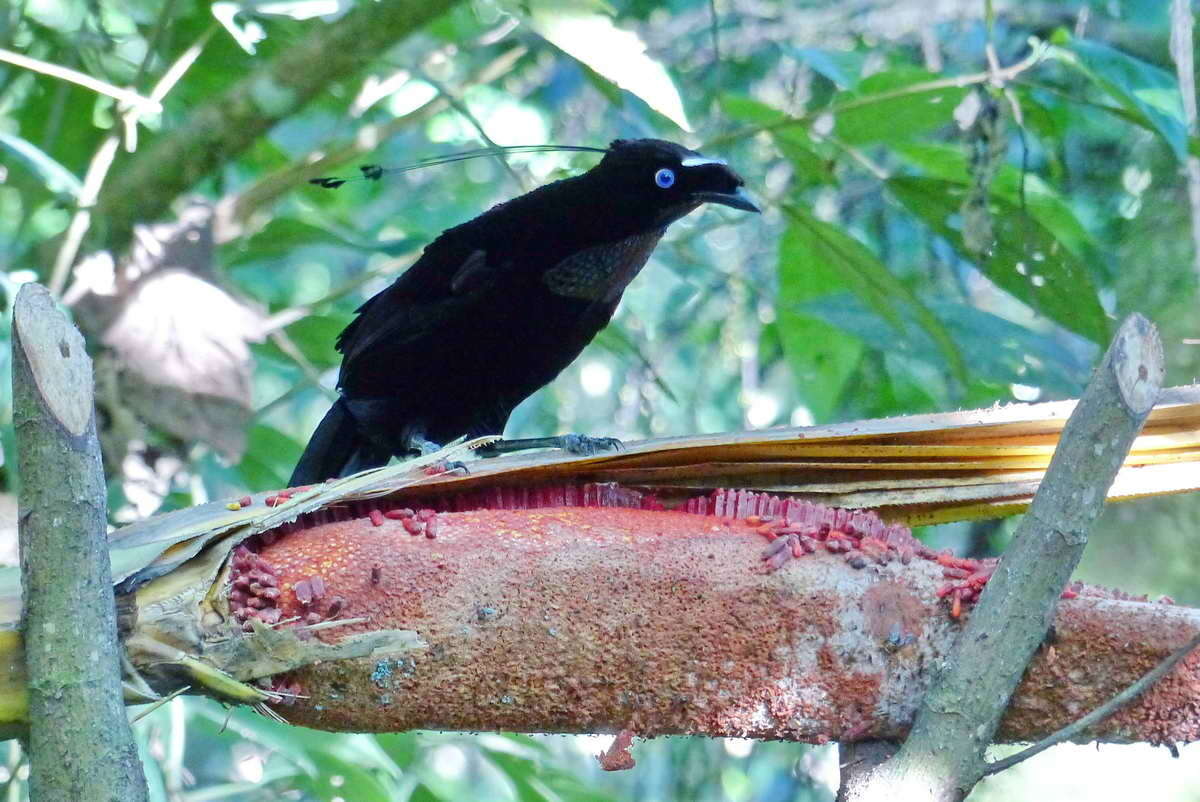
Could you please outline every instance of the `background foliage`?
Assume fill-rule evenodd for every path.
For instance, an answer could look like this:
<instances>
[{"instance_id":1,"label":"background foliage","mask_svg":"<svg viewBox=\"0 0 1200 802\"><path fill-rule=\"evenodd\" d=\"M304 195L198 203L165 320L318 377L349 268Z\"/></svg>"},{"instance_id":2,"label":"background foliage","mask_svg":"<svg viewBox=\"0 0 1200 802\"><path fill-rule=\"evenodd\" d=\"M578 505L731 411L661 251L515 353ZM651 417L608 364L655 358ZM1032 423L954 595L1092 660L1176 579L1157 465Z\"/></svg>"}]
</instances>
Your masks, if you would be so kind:
<instances>
[{"instance_id":1,"label":"background foliage","mask_svg":"<svg viewBox=\"0 0 1200 802\"><path fill-rule=\"evenodd\" d=\"M1076 396L1116 319L1138 310L1161 326L1172 385L1199 373L1200 182L1192 78L1173 61L1170 40L1189 21L1187 2L964 3L905 0L806 3L741 0L543 4L465 2L375 59L369 73L337 83L194 186L160 225L139 231L129 259L106 255L106 221L80 215L138 153L177 130L194 109L345 11L349 0L254 2L23 0L0 10L0 48L40 60L40 65L0 64L0 282L7 307L20 283L40 279L61 294L94 344L113 522L281 484L330 400L337 362L331 343L362 300L388 284L439 231L523 190L590 166L595 158L557 153L468 162L325 191L300 183L307 163L350 174L360 161L395 165L488 142L602 144L615 137L663 136L729 159L766 207L761 219L713 208L678 223L627 295L613 325L557 381L517 409L509 435L575 431L630 438L880 416ZM606 739L422 733L339 737L291 728L204 701L172 701L138 725L156 799L799 800L828 798L829 752L787 745L667 739L637 746L638 769L620 776L601 775L591 757ZM1171 499L1111 510L1084 561L1083 577L1197 604L1197 500ZM976 554L1002 549L1009 527L988 523L927 531L926 538ZM108 95L46 73L53 64L162 100L161 111L133 111ZM0 446L13 455L8 375L0 377ZM10 555L16 478L10 461L0 471ZM1166 789L1169 770L1152 757L1159 798L1197 798L1197 785ZM13 799L24 793L16 747L0 772ZM1040 777L1043 799L1084 793ZM1000 778L976 793L1001 799L1016 780ZM1075 766L1059 749L1040 760Z\"/></svg>"}]
</instances>

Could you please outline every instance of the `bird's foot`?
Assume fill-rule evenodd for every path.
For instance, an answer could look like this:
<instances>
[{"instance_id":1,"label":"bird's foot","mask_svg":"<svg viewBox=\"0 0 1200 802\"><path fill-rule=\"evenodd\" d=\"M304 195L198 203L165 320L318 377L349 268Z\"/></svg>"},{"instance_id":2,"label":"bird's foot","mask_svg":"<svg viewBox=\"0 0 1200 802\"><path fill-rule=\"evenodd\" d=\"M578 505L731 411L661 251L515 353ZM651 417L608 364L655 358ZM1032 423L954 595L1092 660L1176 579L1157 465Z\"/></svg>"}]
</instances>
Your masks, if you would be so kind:
<instances>
[{"instance_id":1,"label":"bird's foot","mask_svg":"<svg viewBox=\"0 0 1200 802\"><path fill-rule=\"evenodd\" d=\"M617 451L623 448L622 442L618 438L604 437L592 437L574 433L559 436L560 443L559 447L569 453L582 456L590 456L607 451Z\"/></svg>"},{"instance_id":2,"label":"bird's foot","mask_svg":"<svg viewBox=\"0 0 1200 802\"><path fill-rule=\"evenodd\" d=\"M544 448L557 448L578 456L591 456L606 451L620 450L623 446L619 439L606 437L592 437L573 433L564 435L549 437L512 439L505 439L477 449L476 453L484 457L492 457L524 450Z\"/></svg>"},{"instance_id":3,"label":"bird's foot","mask_svg":"<svg viewBox=\"0 0 1200 802\"><path fill-rule=\"evenodd\" d=\"M455 460L449 460L441 459L423 467L422 471L427 475L434 476L449 473L457 473L468 474L469 470L463 462ZM415 457L424 457L433 454L442 449L442 446L435 442L422 438L413 438L409 443L409 454Z\"/></svg>"}]
</instances>

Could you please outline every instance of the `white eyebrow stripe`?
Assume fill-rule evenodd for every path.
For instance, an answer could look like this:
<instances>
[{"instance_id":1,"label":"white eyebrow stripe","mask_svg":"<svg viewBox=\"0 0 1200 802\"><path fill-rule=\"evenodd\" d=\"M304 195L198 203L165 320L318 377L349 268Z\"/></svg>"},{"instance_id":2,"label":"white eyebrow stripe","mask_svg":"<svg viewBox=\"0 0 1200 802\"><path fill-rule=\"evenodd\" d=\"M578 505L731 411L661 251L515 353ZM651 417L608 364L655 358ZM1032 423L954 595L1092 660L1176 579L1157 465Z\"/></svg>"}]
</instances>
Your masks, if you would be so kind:
<instances>
[{"instance_id":1,"label":"white eyebrow stripe","mask_svg":"<svg viewBox=\"0 0 1200 802\"><path fill-rule=\"evenodd\" d=\"M701 156L683 158L680 163L682 167L687 168L708 165L714 165L727 166L727 162L723 159L715 158L709 158Z\"/></svg>"}]
</instances>

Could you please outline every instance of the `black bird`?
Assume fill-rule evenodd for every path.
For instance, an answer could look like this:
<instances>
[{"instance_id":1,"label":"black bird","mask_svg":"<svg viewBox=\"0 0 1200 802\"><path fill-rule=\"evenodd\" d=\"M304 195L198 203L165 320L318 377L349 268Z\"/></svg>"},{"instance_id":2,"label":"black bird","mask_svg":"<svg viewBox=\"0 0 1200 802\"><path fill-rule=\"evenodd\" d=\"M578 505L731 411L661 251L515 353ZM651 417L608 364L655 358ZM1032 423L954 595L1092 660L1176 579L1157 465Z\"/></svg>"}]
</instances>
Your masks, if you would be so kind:
<instances>
[{"instance_id":1,"label":"black bird","mask_svg":"<svg viewBox=\"0 0 1200 802\"><path fill-rule=\"evenodd\" d=\"M291 477L290 485L307 484L385 464L390 457L422 453L459 437L501 433L514 407L566 368L610 320L628 284L644 266L668 225L708 202L753 212L760 211L742 189L744 181L724 163L670 142L653 139L614 140L598 165L581 175L554 182L496 206L472 220L445 231L425 249L422 256L388 288L366 301L335 343L343 357L338 386L342 394L319 425ZM617 443L611 439L568 436L552 442L584 454Z\"/></svg>"}]
</instances>

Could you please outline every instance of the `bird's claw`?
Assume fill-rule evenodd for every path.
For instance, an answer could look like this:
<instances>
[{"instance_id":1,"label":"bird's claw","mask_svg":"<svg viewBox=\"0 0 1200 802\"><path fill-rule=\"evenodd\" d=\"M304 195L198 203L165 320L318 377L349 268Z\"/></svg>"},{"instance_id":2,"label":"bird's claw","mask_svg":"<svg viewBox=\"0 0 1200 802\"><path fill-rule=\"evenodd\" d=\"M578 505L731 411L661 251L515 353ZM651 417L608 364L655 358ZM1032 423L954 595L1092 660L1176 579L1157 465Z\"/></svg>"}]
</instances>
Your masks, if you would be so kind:
<instances>
[{"instance_id":1,"label":"bird's claw","mask_svg":"<svg viewBox=\"0 0 1200 802\"><path fill-rule=\"evenodd\" d=\"M623 444L618 438L604 437L592 437L573 433L560 436L560 447L568 453L581 456L591 456L606 451L619 451L624 449Z\"/></svg>"}]
</instances>

